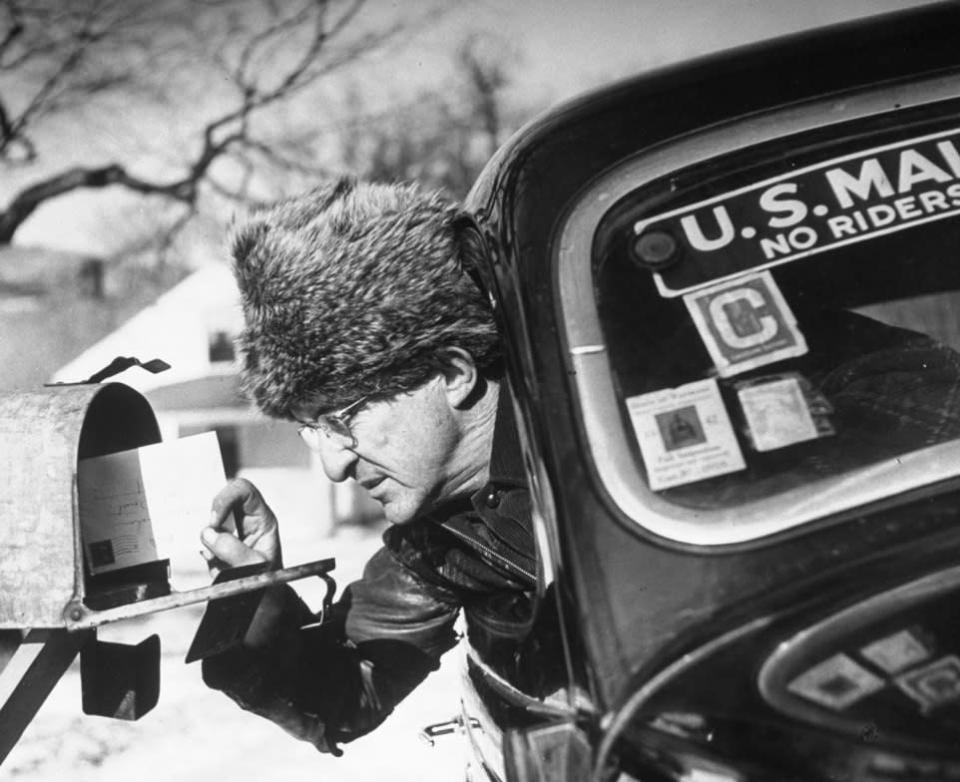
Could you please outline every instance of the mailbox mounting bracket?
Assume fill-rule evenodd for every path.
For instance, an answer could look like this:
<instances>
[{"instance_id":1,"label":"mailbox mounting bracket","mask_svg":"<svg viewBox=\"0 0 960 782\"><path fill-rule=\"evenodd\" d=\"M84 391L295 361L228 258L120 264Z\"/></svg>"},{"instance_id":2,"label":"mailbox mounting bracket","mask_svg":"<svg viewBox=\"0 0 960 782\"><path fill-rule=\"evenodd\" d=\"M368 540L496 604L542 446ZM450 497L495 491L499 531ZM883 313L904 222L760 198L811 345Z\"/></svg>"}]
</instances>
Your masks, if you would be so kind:
<instances>
[{"instance_id":1,"label":"mailbox mounting bracket","mask_svg":"<svg viewBox=\"0 0 960 782\"><path fill-rule=\"evenodd\" d=\"M273 571L264 572L209 586L146 599L101 610L90 609L78 596L69 602L64 611L64 624L69 631L76 631L94 628L107 623L136 617L142 615L181 607L205 601L228 597L312 576L324 576L335 568L335 558L325 559Z\"/></svg>"}]
</instances>

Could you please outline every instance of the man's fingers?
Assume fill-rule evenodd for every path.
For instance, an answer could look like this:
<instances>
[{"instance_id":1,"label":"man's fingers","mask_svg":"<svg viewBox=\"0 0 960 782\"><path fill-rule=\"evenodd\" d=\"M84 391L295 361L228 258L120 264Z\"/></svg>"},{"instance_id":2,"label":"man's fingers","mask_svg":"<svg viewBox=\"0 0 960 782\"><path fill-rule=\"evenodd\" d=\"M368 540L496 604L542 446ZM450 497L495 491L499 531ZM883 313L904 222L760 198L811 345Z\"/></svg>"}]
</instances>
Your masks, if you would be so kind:
<instances>
[{"instance_id":1,"label":"man's fingers","mask_svg":"<svg viewBox=\"0 0 960 782\"><path fill-rule=\"evenodd\" d=\"M268 561L272 567L281 567L281 553L276 519L255 486L245 479L239 478L229 482L213 499L209 524L201 533L202 541L212 555L211 570L221 564L226 568Z\"/></svg>"},{"instance_id":2,"label":"man's fingers","mask_svg":"<svg viewBox=\"0 0 960 782\"><path fill-rule=\"evenodd\" d=\"M244 514L249 519L256 519L259 525L266 524L273 515L255 486L246 479L236 478L229 482L213 499L209 526L218 529L230 529L234 523L239 534L245 534L240 529Z\"/></svg>"},{"instance_id":3,"label":"man's fingers","mask_svg":"<svg viewBox=\"0 0 960 782\"><path fill-rule=\"evenodd\" d=\"M206 527L201 533L201 539L204 544L217 559L232 567L257 563L265 561L264 557L256 552L230 533L219 532L211 527Z\"/></svg>"},{"instance_id":4,"label":"man's fingers","mask_svg":"<svg viewBox=\"0 0 960 782\"><path fill-rule=\"evenodd\" d=\"M242 508L246 502L252 487L245 481L234 480L225 485L214 498L211 507L211 526L220 527L231 515L231 511L235 508Z\"/></svg>"}]
</instances>

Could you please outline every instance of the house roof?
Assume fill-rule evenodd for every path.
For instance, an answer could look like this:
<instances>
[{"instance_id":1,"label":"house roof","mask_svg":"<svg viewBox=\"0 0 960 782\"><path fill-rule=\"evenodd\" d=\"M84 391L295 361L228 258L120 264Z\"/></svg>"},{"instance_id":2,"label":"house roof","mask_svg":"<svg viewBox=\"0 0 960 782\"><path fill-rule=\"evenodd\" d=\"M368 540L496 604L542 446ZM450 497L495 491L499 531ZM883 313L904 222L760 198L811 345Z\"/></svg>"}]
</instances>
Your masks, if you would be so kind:
<instances>
[{"instance_id":1,"label":"house roof","mask_svg":"<svg viewBox=\"0 0 960 782\"><path fill-rule=\"evenodd\" d=\"M146 396L155 410L163 411L195 410L203 408L216 408L245 409L249 407L249 403L240 389L239 378L234 374L216 374L156 387L146 392Z\"/></svg>"},{"instance_id":2,"label":"house roof","mask_svg":"<svg viewBox=\"0 0 960 782\"><path fill-rule=\"evenodd\" d=\"M118 356L133 356L144 362L158 357L170 365L171 369L159 374L151 374L138 367L133 367L111 378L125 383L143 392L161 387L177 385L186 390L185 382L217 374L234 375L237 369L231 362L211 363L210 340L223 333L231 335L238 331L242 321L238 289L228 266L216 264L196 271L132 317L119 328L92 345L53 373L52 379L57 382L74 382L88 377L107 365Z\"/></svg>"},{"instance_id":3,"label":"house roof","mask_svg":"<svg viewBox=\"0 0 960 782\"><path fill-rule=\"evenodd\" d=\"M134 366L109 378L126 384L144 393L156 411L188 415L213 410L223 413L228 410L243 418L258 415L240 389L237 366L232 360L232 339L243 323L239 292L230 269L224 265L211 265L193 273L124 323L53 372L51 379L55 382L75 382L84 380L108 365L119 356L134 357L145 363L157 357L171 366L168 370L155 374Z\"/></svg>"},{"instance_id":4,"label":"house roof","mask_svg":"<svg viewBox=\"0 0 960 782\"><path fill-rule=\"evenodd\" d=\"M104 270L96 258L38 248L9 246L0 248L0 390L35 388L45 382L56 369L112 331L142 305L147 286L132 296L98 295L98 282L91 277Z\"/></svg>"}]
</instances>

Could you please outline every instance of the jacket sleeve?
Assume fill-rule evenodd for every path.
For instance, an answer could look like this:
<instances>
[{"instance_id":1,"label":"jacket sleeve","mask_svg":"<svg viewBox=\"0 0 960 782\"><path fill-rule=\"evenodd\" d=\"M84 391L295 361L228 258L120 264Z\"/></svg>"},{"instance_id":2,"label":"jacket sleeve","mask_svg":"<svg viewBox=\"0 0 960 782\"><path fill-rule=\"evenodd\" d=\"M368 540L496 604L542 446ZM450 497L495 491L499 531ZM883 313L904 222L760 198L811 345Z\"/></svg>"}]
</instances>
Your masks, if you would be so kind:
<instances>
[{"instance_id":1,"label":"jacket sleeve","mask_svg":"<svg viewBox=\"0 0 960 782\"><path fill-rule=\"evenodd\" d=\"M280 587L270 596L275 604L275 631L270 631L269 640L257 648L239 647L203 660L203 677L208 686L224 692L243 708L273 721L294 736L313 744L318 750L338 754L337 744L359 737L378 726L401 700L439 666L440 656L456 644L454 624L460 605L453 594L434 584L427 584L399 562L387 549L380 549L366 565L362 578L348 586L322 625L308 626L317 620L289 587Z\"/></svg>"}]
</instances>

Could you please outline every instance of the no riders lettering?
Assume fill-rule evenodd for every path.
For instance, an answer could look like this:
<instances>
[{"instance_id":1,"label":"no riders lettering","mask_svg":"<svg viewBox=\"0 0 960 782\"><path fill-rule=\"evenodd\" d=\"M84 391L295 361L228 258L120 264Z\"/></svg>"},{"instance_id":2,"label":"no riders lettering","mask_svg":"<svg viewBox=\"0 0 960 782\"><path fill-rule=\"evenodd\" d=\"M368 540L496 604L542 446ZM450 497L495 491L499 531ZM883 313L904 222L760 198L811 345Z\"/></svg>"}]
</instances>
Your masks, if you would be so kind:
<instances>
[{"instance_id":1,"label":"no riders lettering","mask_svg":"<svg viewBox=\"0 0 960 782\"><path fill-rule=\"evenodd\" d=\"M729 246L739 234L745 240L753 239L762 231L768 235L760 237L759 246L766 261L813 248L824 240L832 242L960 209L960 153L952 139L924 145L925 150L909 147L808 172L807 176L822 176L827 188L812 188L830 193L834 203L809 204L797 197L799 185L792 181L779 182L764 189L757 198L758 214L766 218L759 229L754 226L735 227L726 204L714 205L704 220L697 212L683 216L680 223L689 245L700 252L710 252ZM811 214L821 220L822 225L810 225Z\"/></svg>"}]
</instances>

